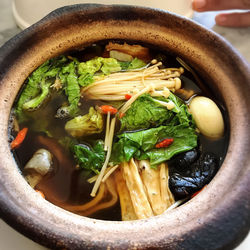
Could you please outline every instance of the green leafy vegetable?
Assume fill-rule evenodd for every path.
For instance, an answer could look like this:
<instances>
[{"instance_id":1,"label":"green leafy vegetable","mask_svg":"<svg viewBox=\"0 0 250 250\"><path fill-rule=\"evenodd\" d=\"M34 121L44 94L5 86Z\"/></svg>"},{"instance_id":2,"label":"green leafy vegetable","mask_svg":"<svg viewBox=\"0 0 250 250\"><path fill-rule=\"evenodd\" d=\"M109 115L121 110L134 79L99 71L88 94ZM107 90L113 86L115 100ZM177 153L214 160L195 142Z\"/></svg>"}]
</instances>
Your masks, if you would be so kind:
<instances>
[{"instance_id":1,"label":"green leafy vegetable","mask_svg":"<svg viewBox=\"0 0 250 250\"><path fill-rule=\"evenodd\" d=\"M70 105L69 107L69 111L70 115L78 114L77 113L79 109L78 106L78 104L80 100L80 87L79 87L76 74L72 72L72 73L69 74L67 78L67 85L65 89L66 95L68 96L68 100Z\"/></svg>"},{"instance_id":2,"label":"green leafy vegetable","mask_svg":"<svg viewBox=\"0 0 250 250\"><path fill-rule=\"evenodd\" d=\"M61 56L47 61L31 74L26 86L21 95L17 104L16 113L20 121L24 116L23 110L32 110L40 106L49 94L50 92L50 87L55 80L55 78L59 80L63 88L68 99L69 105L61 107L58 111L56 117L64 118L65 117L78 115L79 111L78 105L80 100L81 93L80 92L80 86L86 86L94 82L94 74L97 72L101 72L105 75L122 70L120 64L115 58L106 58L98 57L80 64L76 58ZM136 64L141 60L135 61L131 67Z\"/></svg>"},{"instance_id":3,"label":"green leafy vegetable","mask_svg":"<svg viewBox=\"0 0 250 250\"><path fill-rule=\"evenodd\" d=\"M141 96L133 103L124 116L120 119L121 123L121 127L120 131L132 131L140 129L146 129L152 127L156 127L162 125L173 125L173 126L181 124L185 124L189 126L195 127L194 122L191 115L188 111L186 105L177 97L174 94L170 93L170 95L167 99L163 97L157 98L159 100L167 102L172 101L176 106L171 110L169 110L165 107L155 101L157 99L152 97L148 94L145 94Z\"/></svg>"},{"instance_id":4,"label":"green leafy vegetable","mask_svg":"<svg viewBox=\"0 0 250 250\"><path fill-rule=\"evenodd\" d=\"M129 70L142 68L146 66L146 63L143 61L137 58L134 58L130 63L127 69Z\"/></svg>"},{"instance_id":5,"label":"green leafy vegetable","mask_svg":"<svg viewBox=\"0 0 250 250\"><path fill-rule=\"evenodd\" d=\"M79 84L84 87L84 86L88 86L90 84L94 81L93 77L96 72L100 71L104 74L107 75L113 72L116 72L121 70L121 66L117 60L113 58L108 58L98 57L88 61L80 63L78 67L78 72L80 75L79 80Z\"/></svg>"},{"instance_id":6,"label":"green leafy vegetable","mask_svg":"<svg viewBox=\"0 0 250 250\"><path fill-rule=\"evenodd\" d=\"M66 110L63 112L67 113L72 116L76 115L79 111L78 104L80 100L80 87L78 83L78 77L76 73L76 69L79 63L77 60L74 60L62 68L62 72L59 76L61 81L66 84L65 85L65 94L66 94L68 98L69 106L65 107L62 107Z\"/></svg>"},{"instance_id":7,"label":"green leafy vegetable","mask_svg":"<svg viewBox=\"0 0 250 250\"><path fill-rule=\"evenodd\" d=\"M175 108L171 110L176 113L176 117L175 118L172 122L172 124L185 124L194 128L195 126L195 124L191 114L188 111L187 107L180 98L179 98L172 93L169 94L171 95L167 98L170 100L175 104Z\"/></svg>"},{"instance_id":8,"label":"green leafy vegetable","mask_svg":"<svg viewBox=\"0 0 250 250\"><path fill-rule=\"evenodd\" d=\"M146 66L146 63L143 61L137 58L134 58L132 61L128 62L119 62L122 69L123 70L127 70L138 69L142 68Z\"/></svg>"},{"instance_id":9,"label":"green leafy vegetable","mask_svg":"<svg viewBox=\"0 0 250 250\"><path fill-rule=\"evenodd\" d=\"M153 98L148 94L143 94L145 95L140 96L131 106L127 111L125 116L121 118L121 127L120 131L125 131L123 130L131 131L141 129L146 129L151 127L155 127L161 125L165 122L170 120L174 115L172 111L170 111L165 107L155 102Z\"/></svg>"},{"instance_id":10,"label":"green leafy vegetable","mask_svg":"<svg viewBox=\"0 0 250 250\"><path fill-rule=\"evenodd\" d=\"M68 59L64 56L59 56L61 57L51 59L47 61L35 70L28 79L28 81L18 101L16 109L16 113L20 120L24 119L23 113L23 109L27 110L34 109L41 105L49 93L49 86L53 83L53 79L59 72L62 66L66 63Z\"/></svg>"},{"instance_id":11,"label":"green leafy vegetable","mask_svg":"<svg viewBox=\"0 0 250 250\"><path fill-rule=\"evenodd\" d=\"M111 73L120 71L121 69L119 62L116 59L112 58L103 58L103 66L101 67L101 71L106 75L110 74Z\"/></svg>"},{"instance_id":12,"label":"green leafy vegetable","mask_svg":"<svg viewBox=\"0 0 250 250\"><path fill-rule=\"evenodd\" d=\"M100 57L99 57L88 61L80 63L78 67L78 71L80 75L85 75L86 73L89 74L93 75L93 74L101 69L102 63L102 62L104 58Z\"/></svg>"},{"instance_id":13,"label":"green leafy vegetable","mask_svg":"<svg viewBox=\"0 0 250 250\"><path fill-rule=\"evenodd\" d=\"M75 145L74 145L72 149L74 153L74 155L77 161L81 168L94 171L97 175L98 174L104 162L105 158L104 144L103 141L99 140L93 145L93 148L83 144Z\"/></svg>"},{"instance_id":14,"label":"green leafy vegetable","mask_svg":"<svg viewBox=\"0 0 250 250\"><path fill-rule=\"evenodd\" d=\"M50 63L51 62L47 61L38 68L29 78L27 84L22 92L22 93L18 101L16 110L16 114L19 116L21 115L23 107L23 104L29 100L36 97L37 94L39 94L40 88L40 86L39 85L42 79L42 75L49 69Z\"/></svg>"},{"instance_id":15,"label":"green leafy vegetable","mask_svg":"<svg viewBox=\"0 0 250 250\"><path fill-rule=\"evenodd\" d=\"M133 157L137 154L140 154L140 145L136 142L133 141L126 138L121 138L118 142L114 143L112 148L112 152L111 156L110 161L116 164L118 164L122 162L127 162Z\"/></svg>"},{"instance_id":16,"label":"green leafy vegetable","mask_svg":"<svg viewBox=\"0 0 250 250\"><path fill-rule=\"evenodd\" d=\"M112 154L111 160L117 163L130 160L133 156L137 159L149 159L152 165L156 165L169 159L176 154L189 150L197 146L197 136L194 129L190 127L183 125L178 125L176 126L162 126L146 130L130 133L124 133L118 136L119 140L113 145ZM159 149L154 148L157 143L162 140L169 137L173 138L174 142L168 147Z\"/></svg>"},{"instance_id":17,"label":"green leafy vegetable","mask_svg":"<svg viewBox=\"0 0 250 250\"><path fill-rule=\"evenodd\" d=\"M80 137L98 133L102 132L103 128L103 119L101 114L92 107L91 107L88 114L82 116L78 116L67 122L65 126L65 129L71 136L76 137Z\"/></svg>"},{"instance_id":18,"label":"green leafy vegetable","mask_svg":"<svg viewBox=\"0 0 250 250\"><path fill-rule=\"evenodd\" d=\"M118 141L113 145L112 156L111 158L116 164L124 161L128 161L133 157L139 160L146 159L150 160L151 165L156 165L167 160L168 160L176 154L189 150L197 145L197 136L195 132L195 128L192 116L188 113L186 105L177 97L171 93L168 99L164 98L156 98L169 103L170 99L175 105L174 109L170 110L155 101L156 99L147 94L140 96L130 107L123 118L121 118L121 131L134 131L140 129L145 129L141 131L127 133L123 133L118 136ZM169 147L165 148L156 149L155 145L159 142L168 137L173 138L174 142Z\"/></svg>"},{"instance_id":19,"label":"green leafy vegetable","mask_svg":"<svg viewBox=\"0 0 250 250\"><path fill-rule=\"evenodd\" d=\"M22 93L18 103L16 111L18 115L22 114L23 109L28 110L34 109L40 106L46 98L50 91L50 87L57 76L58 78L64 86L66 95L68 96L69 105L64 112L68 112L71 116L77 114L78 110L78 105L80 98L80 87L78 83L78 77L76 73L76 68L79 63L76 58L72 58L72 60L69 64L69 59L64 56L63 56L49 60L32 73L31 77L30 77L26 87Z\"/></svg>"},{"instance_id":20,"label":"green leafy vegetable","mask_svg":"<svg viewBox=\"0 0 250 250\"><path fill-rule=\"evenodd\" d=\"M173 157L173 156L182 152L188 151L192 149L197 146L197 136L194 129L182 125L178 125L178 126L173 127L174 129L166 136L173 138L174 138L174 142L169 146L170 147L157 149L153 148L145 152L145 154L142 158L146 157L150 159L150 163L153 165L157 165Z\"/></svg>"},{"instance_id":21,"label":"green leafy vegetable","mask_svg":"<svg viewBox=\"0 0 250 250\"><path fill-rule=\"evenodd\" d=\"M41 91L40 95L39 95L27 102L23 104L23 109L27 110L32 109L34 109L40 106L41 104L45 99L48 96L49 92L49 88L51 84L52 83L45 83L45 79L42 79L41 87Z\"/></svg>"},{"instance_id":22,"label":"green leafy vegetable","mask_svg":"<svg viewBox=\"0 0 250 250\"><path fill-rule=\"evenodd\" d=\"M79 85L83 87L85 87L89 85L94 82L93 75L88 73L81 75L78 80L79 80Z\"/></svg>"},{"instance_id":23,"label":"green leafy vegetable","mask_svg":"<svg viewBox=\"0 0 250 250\"><path fill-rule=\"evenodd\" d=\"M119 63L121 68L123 71L127 70L131 62L129 61L120 61Z\"/></svg>"}]
</instances>

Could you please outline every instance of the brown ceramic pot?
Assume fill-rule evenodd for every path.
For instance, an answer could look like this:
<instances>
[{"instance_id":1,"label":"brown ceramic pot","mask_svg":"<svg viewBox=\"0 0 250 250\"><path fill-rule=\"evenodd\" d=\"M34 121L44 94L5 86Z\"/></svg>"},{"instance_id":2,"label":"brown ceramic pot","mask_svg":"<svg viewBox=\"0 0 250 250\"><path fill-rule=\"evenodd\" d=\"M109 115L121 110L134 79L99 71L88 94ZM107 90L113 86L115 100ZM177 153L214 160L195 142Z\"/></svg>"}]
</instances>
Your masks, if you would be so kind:
<instances>
[{"instance_id":1,"label":"brown ceramic pot","mask_svg":"<svg viewBox=\"0 0 250 250\"><path fill-rule=\"evenodd\" d=\"M0 110L1 114L0 129L0 209L1 217L10 225L23 234L37 242L50 248L75 249L146 249L231 249L238 245L247 234L250 224L249 208L250 204L250 111L250 71L249 66L227 42L214 33L187 19L162 11L138 7L87 5L78 5L59 9L49 15L41 21L18 35L5 44L0 51ZM227 155L218 173L205 190L184 205L165 214L148 219L129 222L105 221L86 218L66 211L44 200L31 189L21 175L10 151L8 140L8 122L10 110L16 95L27 76L38 66L48 59L73 49L80 48L100 40L113 38L129 40L146 43L179 55L193 67L203 77L204 81L221 100L228 111L229 117L230 140Z\"/></svg>"}]
</instances>

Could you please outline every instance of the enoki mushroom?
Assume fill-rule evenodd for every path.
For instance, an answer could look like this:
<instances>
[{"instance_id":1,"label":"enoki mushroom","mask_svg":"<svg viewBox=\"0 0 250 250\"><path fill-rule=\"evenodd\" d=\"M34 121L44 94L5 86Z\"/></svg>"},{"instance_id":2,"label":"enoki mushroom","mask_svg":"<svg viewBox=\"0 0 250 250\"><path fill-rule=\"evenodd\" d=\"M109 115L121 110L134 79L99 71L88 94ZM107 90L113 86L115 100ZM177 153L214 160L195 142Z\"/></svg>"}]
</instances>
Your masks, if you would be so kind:
<instances>
[{"instance_id":1,"label":"enoki mushroom","mask_svg":"<svg viewBox=\"0 0 250 250\"><path fill-rule=\"evenodd\" d=\"M94 83L84 88L82 88L81 92L83 96L86 96L90 99L95 99L109 101L121 100L125 100L125 95L127 94L134 95L146 88L148 88L147 91L153 96L163 96L167 98L169 95L169 90L174 91L181 88L181 84L180 75L184 72L184 68L168 68L160 69L161 63L160 62L145 69L129 71L126 72L114 73L104 77L96 77Z\"/></svg>"}]
</instances>

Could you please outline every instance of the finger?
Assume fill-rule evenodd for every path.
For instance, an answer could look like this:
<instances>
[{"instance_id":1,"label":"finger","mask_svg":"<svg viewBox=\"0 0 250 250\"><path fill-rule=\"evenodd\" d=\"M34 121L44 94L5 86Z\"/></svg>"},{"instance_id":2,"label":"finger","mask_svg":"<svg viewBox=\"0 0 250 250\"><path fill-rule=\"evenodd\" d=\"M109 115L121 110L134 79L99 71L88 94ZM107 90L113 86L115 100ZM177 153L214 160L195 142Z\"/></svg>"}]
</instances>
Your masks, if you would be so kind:
<instances>
[{"instance_id":1,"label":"finger","mask_svg":"<svg viewBox=\"0 0 250 250\"><path fill-rule=\"evenodd\" d=\"M217 10L236 9L250 9L250 0L193 0L193 1L192 5L194 10L199 11L208 11Z\"/></svg>"},{"instance_id":2,"label":"finger","mask_svg":"<svg viewBox=\"0 0 250 250\"><path fill-rule=\"evenodd\" d=\"M239 13L235 13L221 14L217 15L215 19L217 24L221 26L236 27L245 27L250 26L250 10L249 12Z\"/></svg>"}]
</instances>

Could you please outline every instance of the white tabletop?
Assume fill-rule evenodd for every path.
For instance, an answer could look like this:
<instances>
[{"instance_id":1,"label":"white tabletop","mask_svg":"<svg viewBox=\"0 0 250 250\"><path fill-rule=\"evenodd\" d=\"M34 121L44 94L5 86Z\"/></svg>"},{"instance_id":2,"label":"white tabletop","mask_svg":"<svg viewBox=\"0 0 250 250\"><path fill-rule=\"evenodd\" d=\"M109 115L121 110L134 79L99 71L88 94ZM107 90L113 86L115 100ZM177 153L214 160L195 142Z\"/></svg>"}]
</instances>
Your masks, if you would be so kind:
<instances>
[{"instance_id":1,"label":"white tabletop","mask_svg":"<svg viewBox=\"0 0 250 250\"><path fill-rule=\"evenodd\" d=\"M239 28L235 29L227 28L220 27L215 25L214 20L215 12L210 13L195 13L193 19L207 27L212 29L221 35L225 38L239 51L248 62L250 62L250 28ZM47 249L43 247L25 237L8 226L4 221L0 220L0 249L8 250L12 249L25 250L34 250ZM16 25L12 14L11 5L11 0L0 0L0 46L6 41L13 36L21 31ZM250 250L250 233L247 238L241 244L236 250Z\"/></svg>"}]
</instances>

